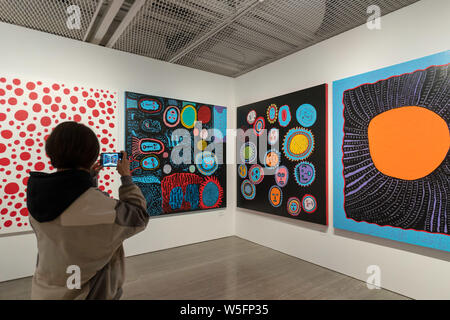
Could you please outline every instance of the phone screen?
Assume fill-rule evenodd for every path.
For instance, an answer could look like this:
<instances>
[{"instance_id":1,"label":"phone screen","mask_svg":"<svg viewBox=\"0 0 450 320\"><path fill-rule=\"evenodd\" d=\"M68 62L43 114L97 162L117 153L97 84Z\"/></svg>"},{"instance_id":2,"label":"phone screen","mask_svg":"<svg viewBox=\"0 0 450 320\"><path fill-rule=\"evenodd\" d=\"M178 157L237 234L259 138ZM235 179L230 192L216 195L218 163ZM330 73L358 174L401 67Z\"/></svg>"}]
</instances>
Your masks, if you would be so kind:
<instances>
[{"instance_id":1,"label":"phone screen","mask_svg":"<svg viewBox=\"0 0 450 320\"><path fill-rule=\"evenodd\" d=\"M122 153L102 153L101 156L101 163L103 167L116 167L119 160L122 160Z\"/></svg>"}]
</instances>

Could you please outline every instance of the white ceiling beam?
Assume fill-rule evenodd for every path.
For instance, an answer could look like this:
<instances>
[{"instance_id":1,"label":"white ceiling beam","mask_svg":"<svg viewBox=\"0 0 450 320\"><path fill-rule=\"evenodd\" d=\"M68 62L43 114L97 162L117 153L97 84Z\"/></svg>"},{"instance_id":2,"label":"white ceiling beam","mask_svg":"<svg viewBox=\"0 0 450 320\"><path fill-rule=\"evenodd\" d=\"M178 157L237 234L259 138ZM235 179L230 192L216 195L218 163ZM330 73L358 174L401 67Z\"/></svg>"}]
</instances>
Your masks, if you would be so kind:
<instances>
[{"instance_id":1,"label":"white ceiling beam","mask_svg":"<svg viewBox=\"0 0 450 320\"><path fill-rule=\"evenodd\" d=\"M100 43L104 37L112 23L117 14L122 6L124 2L124 0L112 0L105 13L101 20L100 24L95 33L91 41L90 42L94 44L100 44Z\"/></svg>"},{"instance_id":2,"label":"white ceiling beam","mask_svg":"<svg viewBox=\"0 0 450 320\"><path fill-rule=\"evenodd\" d=\"M259 4L265 0L254 0L247 5L244 9L242 9L235 14L226 19L210 31L205 34L173 56L173 57L169 59L169 62L173 63L180 59L187 54L212 37L227 27L235 21L247 13Z\"/></svg>"},{"instance_id":3,"label":"white ceiling beam","mask_svg":"<svg viewBox=\"0 0 450 320\"><path fill-rule=\"evenodd\" d=\"M108 47L112 48L115 44L119 38L145 3L147 1L145 0L136 0L114 33L106 45L106 47Z\"/></svg>"},{"instance_id":4,"label":"white ceiling beam","mask_svg":"<svg viewBox=\"0 0 450 320\"><path fill-rule=\"evenodd\" d=\"M98 4L97 5L96 9L91 20L84 36L83 39L84 43L87 40L88 36L90 33L93 25L97 17L104 2L104 0L100 0Z\"/></svg>"}]
</instances>

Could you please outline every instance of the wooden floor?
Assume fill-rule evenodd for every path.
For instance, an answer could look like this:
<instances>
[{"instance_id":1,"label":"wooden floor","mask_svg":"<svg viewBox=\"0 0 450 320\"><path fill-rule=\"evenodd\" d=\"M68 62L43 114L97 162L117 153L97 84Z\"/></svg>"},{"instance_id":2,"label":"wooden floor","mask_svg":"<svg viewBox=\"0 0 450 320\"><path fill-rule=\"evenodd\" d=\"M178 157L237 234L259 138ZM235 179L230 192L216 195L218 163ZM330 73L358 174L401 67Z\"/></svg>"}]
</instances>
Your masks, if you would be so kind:
<instances>
[{"instance_id":1,"label":"wooden floor","mask_svg":"<svg viewBox=\"0 0 450 320\"><path fill-rule=\"evenodd\" d=\"M405 297L386 290L369 290L363 282L273 250L236 237L230 237L127 258L126 264L127 276L122 299L193 299L197 300L218 299L357 299L408 299ZM0 299L29 299L30 293L31 277L12 281L0 283Z\"/></svg>"}]
</instances>

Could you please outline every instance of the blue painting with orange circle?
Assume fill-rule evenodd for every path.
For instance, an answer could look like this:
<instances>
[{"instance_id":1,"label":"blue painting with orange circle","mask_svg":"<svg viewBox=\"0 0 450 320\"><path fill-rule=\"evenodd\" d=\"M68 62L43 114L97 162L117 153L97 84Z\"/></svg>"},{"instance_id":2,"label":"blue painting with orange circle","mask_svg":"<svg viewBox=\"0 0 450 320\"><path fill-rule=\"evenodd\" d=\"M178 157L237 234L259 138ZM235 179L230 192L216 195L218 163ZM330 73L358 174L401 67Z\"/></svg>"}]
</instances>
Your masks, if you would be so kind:
<instances>
[{"instance_id":1,"label":"blue painting with orange circle","mask_svg":"<svg viewBox=\"0 0 450 320\"><path fill-rule=\"evenodd\" d=\"M333 225L337 228L446 251L450 250L450 85L450 50L440 53L333 82L334 172L333 180L334 192Z\"/></svg>"}]
</instances>

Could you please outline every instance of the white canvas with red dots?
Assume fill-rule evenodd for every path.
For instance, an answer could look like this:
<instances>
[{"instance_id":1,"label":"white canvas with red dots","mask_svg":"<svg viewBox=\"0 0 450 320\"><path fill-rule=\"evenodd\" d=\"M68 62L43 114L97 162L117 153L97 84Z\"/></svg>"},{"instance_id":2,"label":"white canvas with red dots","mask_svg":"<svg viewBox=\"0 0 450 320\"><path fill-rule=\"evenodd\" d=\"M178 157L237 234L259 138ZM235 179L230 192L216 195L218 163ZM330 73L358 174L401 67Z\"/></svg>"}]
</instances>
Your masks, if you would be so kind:
<instances>
[{"instance_id":1,"label":"white canvas with red dots","mask_svg":"<svg viewBox=\"0 0 450 320\"><path fill-rule=\"evenodd\" d=\"M65 121L76 121L89 126L96 133L100 143L101 152L117 152L118 122L117 114L118 94L113 91L66 84L60 82L28 80L16 77L0 76L0 225L0 234L22 232L31 230L26 205L26 188L29 171L55 172L45 152L45 141L53 128L58 124ZM104 191L113 194L112 185L118 182L119 178L115 168L102 170L99 180L99 188Z\"/></svg>"}]
</instances>

